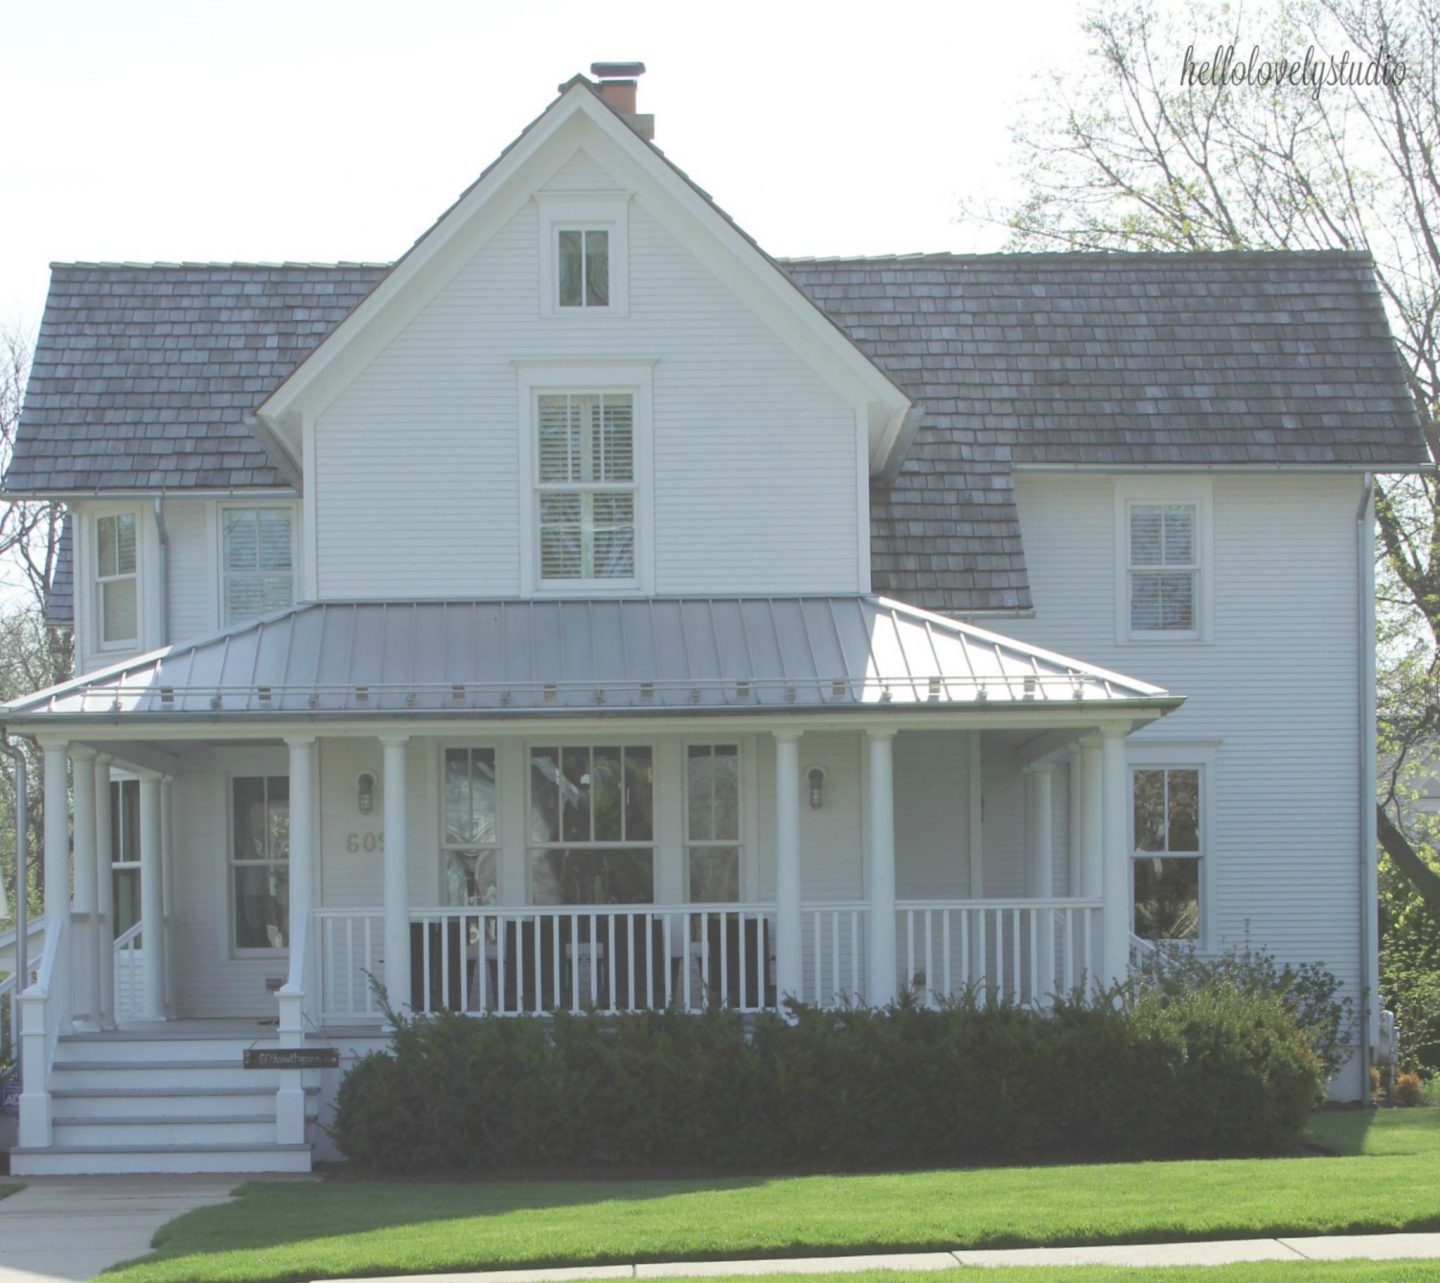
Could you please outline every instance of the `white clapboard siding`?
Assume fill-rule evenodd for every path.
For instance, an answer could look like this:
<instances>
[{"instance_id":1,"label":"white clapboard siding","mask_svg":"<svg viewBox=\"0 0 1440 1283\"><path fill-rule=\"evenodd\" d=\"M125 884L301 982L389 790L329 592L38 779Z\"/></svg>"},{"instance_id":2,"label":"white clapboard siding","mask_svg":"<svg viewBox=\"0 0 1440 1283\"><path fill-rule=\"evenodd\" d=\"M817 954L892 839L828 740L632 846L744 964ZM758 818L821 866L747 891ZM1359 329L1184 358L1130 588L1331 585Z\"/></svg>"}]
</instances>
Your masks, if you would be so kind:
<instances>
[{"instance_id":1,"label":"white clapboard siding","mask_svg":"<svg viewBox=\"0 0 1440 1283\"><path fill-rule=\"evenodd\" d=\"M1352 986L1359 976L1358 859L1358 682L1355 515L1361 494L1359 477L1216 476L1214 483L1213 640L1209 643L1116 643L1115 502L1112 481L1104 476L1018 476L1017 493L1036 610L1034 619L1006 620L1003 631L1163 685L1188 699L1186 705L1136 737L1136 741L1200 741L1214 744L1216 774L1211 847L1217 943L1232 944L1249 937L1289 961L1321 960Z\"/></svg>"},{"instance_id":2,"label":"white clapboard siding","mask_svg":"<svg viewBox=\"0 0 1440 1283\"><path fill-rule=\"evenodd\" d=\"M164 513L168 538L169 640L174 641L203 636L218 629L219 571L218 535L215 520L216 501L166 502Z\"/></svg>"},{"instance_id":3,"label":"white clapboard siding","mask_svg":"<svg viewBox=\"0 0 1440 1283\"><path fill-rule=\"evenodd\" d=\"M537 210L526 206L466 265L316 421L315 503L319 595L329 599L512 595L527 591L520 581L521 504L516 360L653 360L654 586L658 592L824 592L862 589L860 539L869 537L859 487L855 413L636 200L630 203L629 316L611 319L540 318Z\"/></svg>"}]
</instances>

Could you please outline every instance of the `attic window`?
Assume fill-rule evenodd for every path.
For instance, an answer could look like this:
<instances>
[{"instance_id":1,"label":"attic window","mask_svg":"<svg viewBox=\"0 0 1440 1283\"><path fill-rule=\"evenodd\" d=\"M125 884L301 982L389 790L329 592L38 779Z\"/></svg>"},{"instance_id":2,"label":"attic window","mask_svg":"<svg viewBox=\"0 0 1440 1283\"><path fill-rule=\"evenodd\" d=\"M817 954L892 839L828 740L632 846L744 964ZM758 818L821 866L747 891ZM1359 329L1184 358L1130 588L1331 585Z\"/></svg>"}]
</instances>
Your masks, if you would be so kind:
<instances>
[{"instance_id":1,"label":"attic window","mask_svg":"<svg viewBox=\"0 0 1440 1283\"><path fill-rule=\"evenodd\" d=\"M609 231L603 228L560 228L557 232L558 301L560 308L591 307L608 307L610 298Z\"/></svg>"},{"instance_id":2,"label":"attic window","mask_svg":"<svg viewBox=\"0 0 1440 1283\"><path fill-rule=\"evenodd\" d=\"M572 194L541 193L537 198L539 205L541 314L548 317L603 318L627 314L628 241L628 197L627 193Z\"/></svg>"}]
</instances>

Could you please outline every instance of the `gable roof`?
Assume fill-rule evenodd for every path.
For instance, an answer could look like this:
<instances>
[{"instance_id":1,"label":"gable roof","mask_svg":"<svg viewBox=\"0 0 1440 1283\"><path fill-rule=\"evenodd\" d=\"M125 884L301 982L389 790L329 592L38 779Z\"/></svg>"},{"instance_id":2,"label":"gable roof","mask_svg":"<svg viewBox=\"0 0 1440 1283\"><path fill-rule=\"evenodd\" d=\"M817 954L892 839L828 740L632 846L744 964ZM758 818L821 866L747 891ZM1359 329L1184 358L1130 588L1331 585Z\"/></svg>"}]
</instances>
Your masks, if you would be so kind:
<instances>
[{"instance_id":1,"label":"gable roof","mask_svg":"<svg viewBox=\"0 0 1440 1283\"><path fill-rule=\"evenodd\" d=\"M872 490L874 587L932 609L960 611L1022 609L1030 603L1012 481L1017 466L1127 467L1332 466L1395 471L1428 466L1428 451L1367 255L1341 252L1189 254L1034 254L791 261L792 276L905 389L924 417L894 483Z\"/></svg>"},{"instance_id":2,"label":"gable roof","mask_svg":"<svg viewBox=\"0 0 1440 1283\"><path fill-rule=\"evenodd\" d=\"M881 706L900 712L978 707L1011 711L1086 704L1165 711L1183 702L1159 687L969 625L873 596L848 596L313 603L117 664L5 705L6 720L17 727L57 718L93 722L212 719L218 715L264 718L487 717L659 713L839 712Z\"/></svg>"},{"instance_id":3,"label":"gable roof","mask_svg":"<svg viewBox=\"0 0 1440 1283\"><path fill-rule=\"evenodd\" d=\"M557 151L583 137L588 150L599 144L608 150L616 171L653 200L651 213L682 225L690 237L690 248L807 363L866 413L872 461L877 468L897 454L911 405L894 381L821 309L711 199L652 143L642 138L587 78L577 75L560 87L559 96L503 151L375 285L369 293L255 408L258 418L295 460L301 455L300 413L316 414L427 304L437 288L448 282L473 253L534 195Z\"/></svg>"}]
</instances>

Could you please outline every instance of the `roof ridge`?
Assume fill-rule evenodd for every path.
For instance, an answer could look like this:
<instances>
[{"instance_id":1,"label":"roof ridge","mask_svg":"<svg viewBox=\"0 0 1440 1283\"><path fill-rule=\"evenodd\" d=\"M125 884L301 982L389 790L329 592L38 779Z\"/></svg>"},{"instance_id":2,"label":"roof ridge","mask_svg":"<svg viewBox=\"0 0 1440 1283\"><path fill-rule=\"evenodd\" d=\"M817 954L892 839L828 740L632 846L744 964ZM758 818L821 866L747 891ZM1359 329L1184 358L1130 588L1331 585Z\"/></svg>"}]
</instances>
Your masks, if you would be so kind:
<instances>
[{"instance_id":1,"label":"roof ridge","mask_svg":"<svg viewBox=\"0 0 1440 1283\"><path fill-rule=\"evenodd\" d=\"M973 253L942 251L874 255L777 257L776 261L784 267L833 264L968 265L974 263L1050 263L1071 261L1088 263L1113 262L1164 264L1180 261L1209 263L1247 259L1294 261L1301 258L1366 263L1371 257L1368 251L1339 249L1268 249L1264 250L1148 251L1117 250L1025 251Z\"/></svg>"},{"instance_id":2,"label":"roof ridge","mask_svg":"<svg viewBox=\"0 0 1440 1283\"><path fill-rule=\"evenodd\" d=\"M233 270L316 269L331 270L360 268L388 270L394 264L389 262L362 260L313 261L293 260L270 261L220 260L143 261L135 260L66 260L50 262L49 267L53 270L72 268L88 269L163 270L225 269Z\"/></svg>"}]
</instances>

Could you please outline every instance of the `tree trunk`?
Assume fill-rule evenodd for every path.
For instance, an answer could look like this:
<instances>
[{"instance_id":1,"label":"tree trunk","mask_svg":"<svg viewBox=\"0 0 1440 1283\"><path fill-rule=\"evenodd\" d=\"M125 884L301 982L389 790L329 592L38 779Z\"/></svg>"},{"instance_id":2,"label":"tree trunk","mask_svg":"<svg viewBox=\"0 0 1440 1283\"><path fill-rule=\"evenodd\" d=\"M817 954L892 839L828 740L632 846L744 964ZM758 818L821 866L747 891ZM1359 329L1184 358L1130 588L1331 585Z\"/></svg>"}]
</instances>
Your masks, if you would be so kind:
<instances>
[{"instance_id":1,"label":"tree trunk","mask_svg":"<svg viewBox=\"0 0 1440 1283\"><path fill-rule=\"evenodd\" d=\"M1382 807L1377 806L1377 820L1379 839L1386 852L1432 909L1440 914L1440 875L1418 853Z\"/></svg>"}]
</instances>

